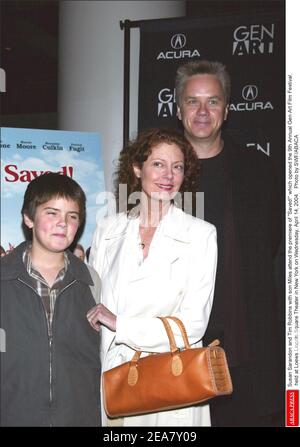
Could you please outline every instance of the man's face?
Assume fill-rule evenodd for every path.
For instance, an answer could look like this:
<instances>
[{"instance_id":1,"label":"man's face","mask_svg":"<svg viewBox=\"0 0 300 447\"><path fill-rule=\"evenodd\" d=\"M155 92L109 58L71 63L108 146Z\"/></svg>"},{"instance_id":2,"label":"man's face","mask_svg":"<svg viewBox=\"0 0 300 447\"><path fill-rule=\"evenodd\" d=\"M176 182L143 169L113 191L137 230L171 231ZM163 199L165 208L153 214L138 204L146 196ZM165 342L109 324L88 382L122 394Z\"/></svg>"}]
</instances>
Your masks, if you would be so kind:
<instances>
[{"instance_id":1,"label":"man's face","mask_svg":"<svg viewBox=\"0 0 300 447\"><path fill-rule=\"evenodd\" d=\"M203 74L192 76L186 83L182 93L179 106L177 110L178 117L182 122L185 130L185 134L191 143L202 142L213 143L220 134L223 121L226 120L228 111L222 86L218 79L213 75Z\"/></svg>"}]
</instances>

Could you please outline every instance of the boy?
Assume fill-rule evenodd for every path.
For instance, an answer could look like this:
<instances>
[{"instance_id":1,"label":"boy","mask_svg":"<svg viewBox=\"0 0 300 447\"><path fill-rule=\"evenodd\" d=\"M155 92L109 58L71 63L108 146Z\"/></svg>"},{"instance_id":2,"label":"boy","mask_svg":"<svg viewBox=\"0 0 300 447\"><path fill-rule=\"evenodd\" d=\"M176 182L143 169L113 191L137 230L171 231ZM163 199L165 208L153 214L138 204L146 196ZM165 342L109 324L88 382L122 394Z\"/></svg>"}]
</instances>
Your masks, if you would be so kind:
<instances>
[{"instance_id":1,"label":"boy","mask_svg":"<svg viewBox=\"0 0 300 447\"><path fill-rule=\"evenodd\" d=\"M85 251L82 245L78 243L77 243L73 251L73 254L83 261L84 263L85 259Z\"/></svg>"},{"instance_id":2,"label":"boy","mask_svg":"<svg viewBox=\"0 0 300 447\"><path fill-rule=\"evenodd\" d=\"M100 388L99 334L91 328L86 318L87 311L96 304L90 287L95 286L87 266L68 250L78 232L82 229L85 219L85 195L82 189L72 178L56 173L46 173L30 182L25 193L22 209L23 223L27 240L14 249L12 253L1 259L1 317L0 326L6 333L6 352L0 354L1 364L1 426L100 426ZM93 271L93 277L99 279Z\"/></svg>"}]
</instances>

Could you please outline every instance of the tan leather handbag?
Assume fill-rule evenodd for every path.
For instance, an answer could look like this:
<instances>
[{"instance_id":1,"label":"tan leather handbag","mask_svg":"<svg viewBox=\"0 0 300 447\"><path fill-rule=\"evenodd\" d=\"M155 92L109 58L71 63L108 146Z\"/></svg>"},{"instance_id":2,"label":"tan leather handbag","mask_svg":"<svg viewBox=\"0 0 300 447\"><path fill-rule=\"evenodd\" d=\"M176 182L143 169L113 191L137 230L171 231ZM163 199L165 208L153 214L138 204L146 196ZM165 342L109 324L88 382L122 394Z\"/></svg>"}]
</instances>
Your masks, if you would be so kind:
<instances>
[{"instance_id":1,"label":"tan leather handbag","mask_svg":"<svg viewBox=\"0 0 300 447\"><path fill-rule=\"evenodd\" d=\"M140 358L141 352L136 351L131 361L104 372L102 378L102 388L104 405L107 415L112 418L116 417L150 413L189 406L200 403L217 396L231 394L233 390L230 375L224 350L218 346L219 340L214 341L207 347L191 349L183 322L175 317L159 317L163 323L169 338L170 346L170 352L155 354ZM178 350L173 333L167 318L172 319L180 328L185 346L184 350Z\"/></svg>"}]
</instances>

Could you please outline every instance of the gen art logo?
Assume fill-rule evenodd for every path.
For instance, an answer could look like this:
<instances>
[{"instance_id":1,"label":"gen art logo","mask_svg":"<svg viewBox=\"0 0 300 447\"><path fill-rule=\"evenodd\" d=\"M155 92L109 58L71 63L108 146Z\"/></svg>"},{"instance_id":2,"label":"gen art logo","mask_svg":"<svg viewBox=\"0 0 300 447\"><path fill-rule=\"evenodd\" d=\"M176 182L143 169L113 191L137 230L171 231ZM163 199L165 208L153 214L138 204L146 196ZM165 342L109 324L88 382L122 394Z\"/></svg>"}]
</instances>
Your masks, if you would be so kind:
<instances>
[{"instance_id":1,"label":"gen art logo","mask_svg":"<svg viewBox=\"0 0 300 447\"><path fill-rule=\"evenodd\" d=\"M275 24L262 25L261 23L256 25L242 25L236 28L233 33L233 50L232 54L236 56L250 55L269 54L273 54L273 48L275 28Z\"/></svg>"},{"instance_id":2,"label":"gen art logo","mask_svg":"<svg viewBox=\"0 0 300 447\"><path fill-rule=\"evenodd\" d=\"M158 110L157 114L159 118L168 118L172 117L176 115L175 93L175 89L171 90L170 88L164 88L159 91L158 96Z\"/></svg>"},{"instance_id":3,"label":"gen art logo","mask_svg":"<svg viewBox=\"0 0 300 447\"><path fill-rule=\"evenodd\" d=\"M270 156L271 150L271 144L268 140L268 142L261 143L255 142L251 142L246 144L246 148L251 149L255 149L264 153L265 155Z\"/></svg>"}]
</instances>

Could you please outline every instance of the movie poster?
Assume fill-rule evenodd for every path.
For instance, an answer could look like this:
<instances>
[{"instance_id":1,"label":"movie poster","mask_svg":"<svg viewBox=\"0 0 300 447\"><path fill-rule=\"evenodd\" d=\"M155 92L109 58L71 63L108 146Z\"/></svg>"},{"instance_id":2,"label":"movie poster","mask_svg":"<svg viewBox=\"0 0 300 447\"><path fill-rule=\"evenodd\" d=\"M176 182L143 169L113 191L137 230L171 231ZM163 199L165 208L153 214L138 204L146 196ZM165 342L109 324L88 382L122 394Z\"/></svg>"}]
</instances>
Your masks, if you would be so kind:
<instances>
[{"instance_id":1,"label":"movie poster","mask_svg":"<svg viewBox=\"0 0 300 447\"><path fill-rule=\"evenodd\" d=\"M86 250L91 244L92 237L96 224L97 215L101 212L101 199L105 190L100 138L99 133L11 128L1 128L1 245L5 251L9 251L23 241L24 237L21 226L22 222L21 211L24 193L28 183L36 177L49 171L56 172L69 176L79 183L85 192L87 200L87 217L84 231L79 242Z\"/></svg>"}]
</instances>

